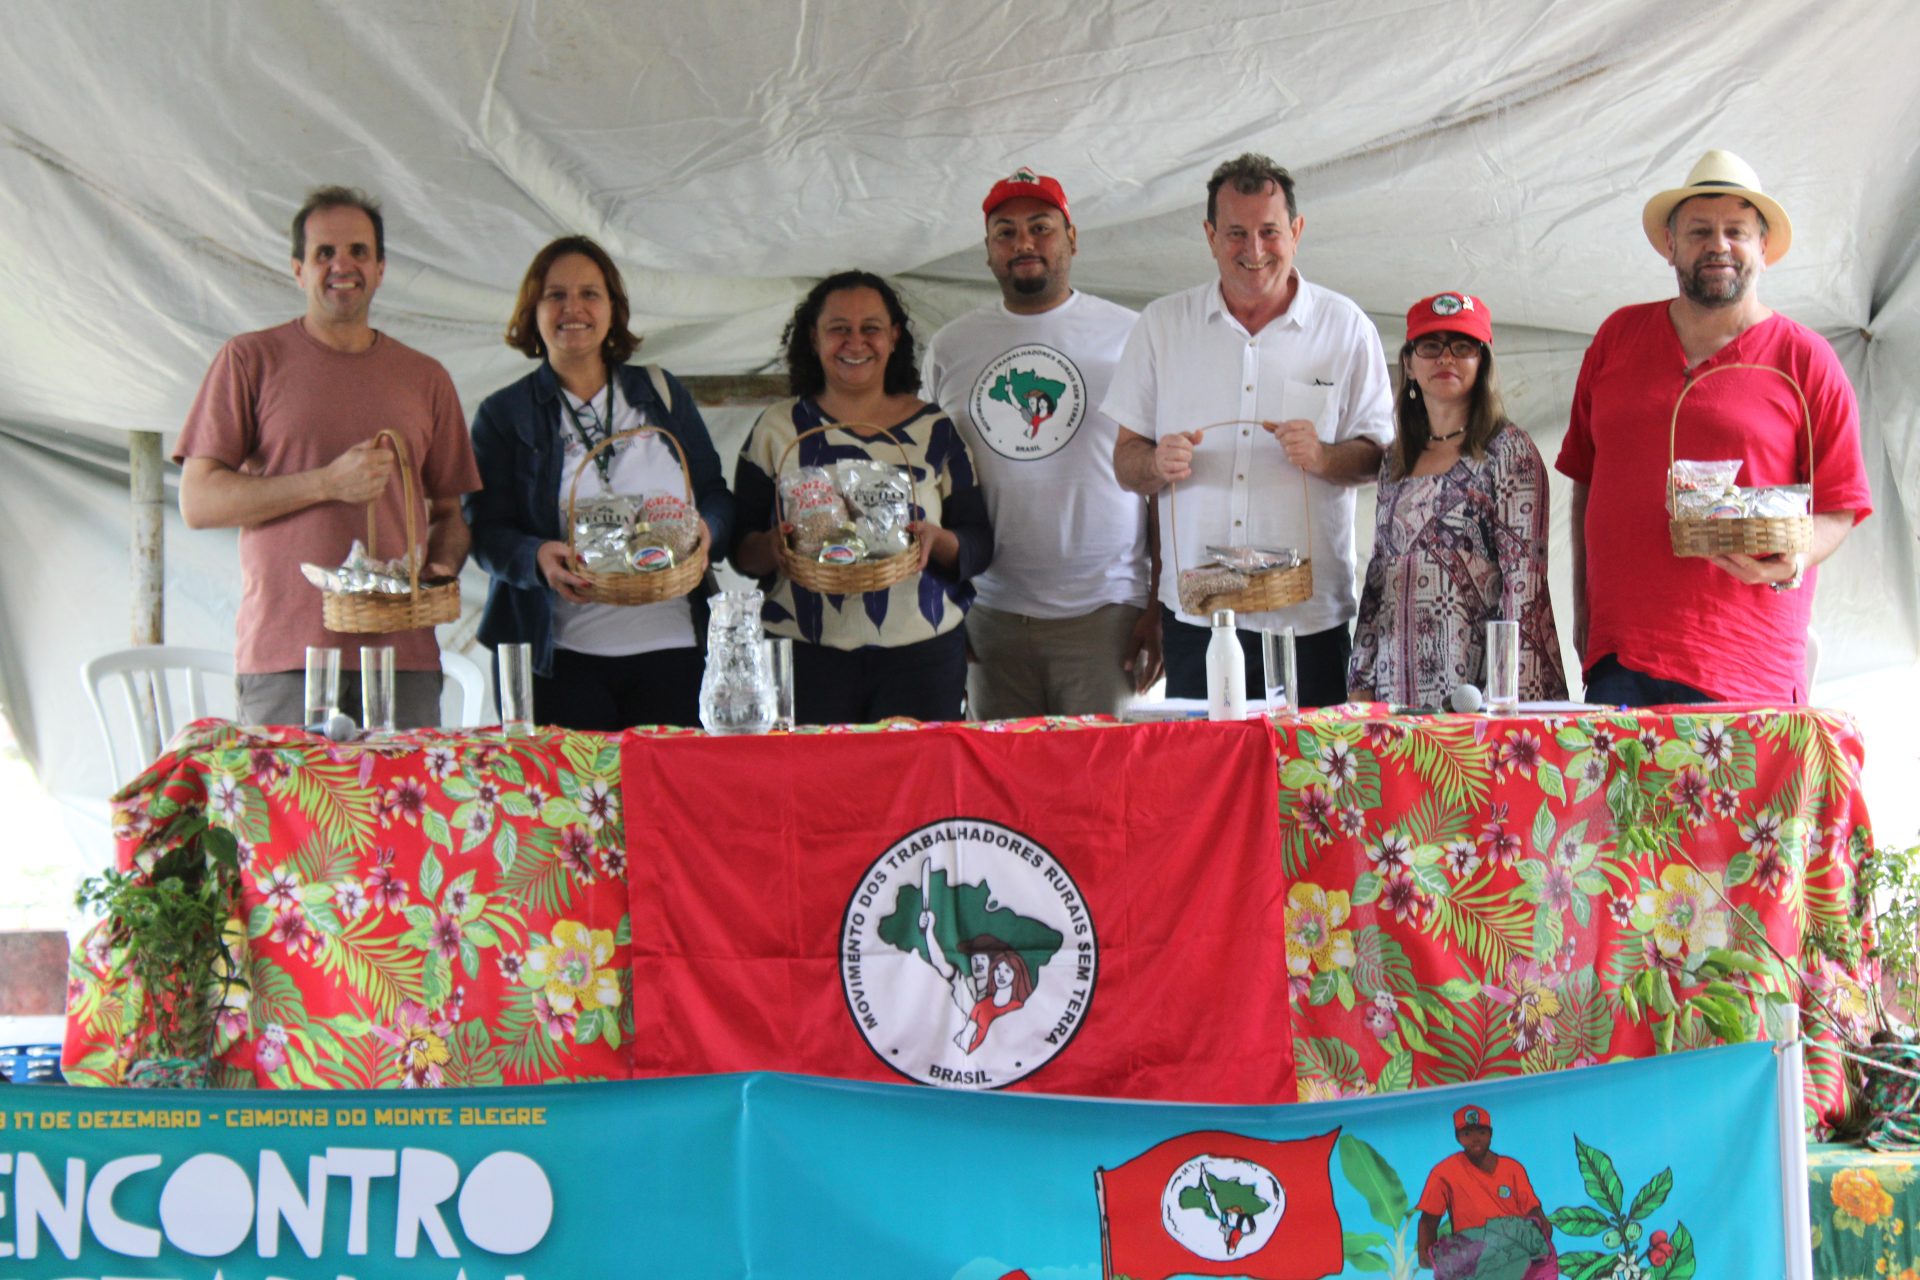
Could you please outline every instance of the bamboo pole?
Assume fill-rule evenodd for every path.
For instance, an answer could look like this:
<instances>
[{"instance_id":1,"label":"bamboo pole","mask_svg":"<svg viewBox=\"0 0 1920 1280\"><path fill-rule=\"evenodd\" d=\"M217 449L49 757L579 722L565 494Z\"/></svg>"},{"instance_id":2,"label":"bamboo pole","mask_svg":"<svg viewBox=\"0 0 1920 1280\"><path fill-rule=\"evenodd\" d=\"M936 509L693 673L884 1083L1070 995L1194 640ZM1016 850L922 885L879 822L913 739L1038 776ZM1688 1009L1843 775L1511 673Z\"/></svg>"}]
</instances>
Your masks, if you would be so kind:
<instances>
[{"instance_id":1,"label":"bamboo pole","mask_svg":"<svg viewBox=\"0 0 1920 1280\"><path fill-rule=\"evenodd\" d=\"M164 643L164 544L162 446L160 433L135 431L129 433L129 470L131 510L130 553L132 582L130 630L132 643L137 646ZM145 713L134 720L142 757L150 760L159 754L157 702L154 685L148 680L140 690Z\"/></svg>"},{"instance_id":2,"label":"bamboo pole","mask_svg":"<svg viewBox=\"0 0 1920 1280\"><path fill-rule=\"evenodd\" d=\"M132 522L131 538L132 582L131 640L134 645L161 644L164 640L164 548L162 436L157 432L135 431L129 433L130 479Z\"/></svg>"}]
</instances>

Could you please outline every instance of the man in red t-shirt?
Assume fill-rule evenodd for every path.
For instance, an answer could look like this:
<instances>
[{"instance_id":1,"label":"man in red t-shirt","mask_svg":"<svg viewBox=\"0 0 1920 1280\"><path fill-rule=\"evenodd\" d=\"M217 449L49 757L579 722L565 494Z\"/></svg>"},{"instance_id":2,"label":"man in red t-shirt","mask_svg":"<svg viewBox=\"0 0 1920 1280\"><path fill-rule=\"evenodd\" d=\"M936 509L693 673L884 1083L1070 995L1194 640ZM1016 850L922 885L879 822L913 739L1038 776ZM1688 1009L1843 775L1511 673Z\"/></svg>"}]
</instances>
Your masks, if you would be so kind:
<instances>
[{"instance_id":1,"label":"man in red t-shirt","mask_svg":"<svg viewBox=\"0 0 1920 1280\"><path fill-rule=\"evenodd\" d=\"M1472 1275L1479 1255L1478 1231L1496 1218L1525 1218L1539 1228L1543 1249L1527 1272L1527 1277L1558 1275L1557 1255L1551 1244L1552 1228L1521 1163L1491 1151L1491 1115L1485 1108L1469 1104L1454 1112L1455 1133L1462 1150L1441 1160L1430 1173L1417 1205L1422 1214L1415 1239L1419 1264L1449 1275ZM1437 1230L1443 1217L1449 1220L1453 1235L1441 1241ZM1436 1245L1442 1257L1436 1265Z\"/></svg>"},{"instance_id":2,"label":"man in red t-shirt","mask_svg":"<svg viewBox=\"0 0 1920 1280\"><path fill-rule=\"evenodd\" d=\"M457 394L442 365L370 327L367 311L384 273L383 223L378 203L357 190L325 186L311 193L293 221L292 272L308 298L302 318L230 340L215 357L177 443L173 458L182 465L180 509L191 528L238 527L243 594L236 622L239 719L247 724L299 724L304 720L303 677L307 646L342 648L342 709L357 715L359 645L391 645L395 651L395 723L402 728L439 723L440 653L431 627L379 636L341 635L324 628L320 593L301 574L302 562L337 566L367 533L366 503L377 501L378 558L403 555L406 515L393 451L373 440L384 429L406 443L417 499L426 501L425 574L455 574L467 554L469 538L458 499L481 485Z\"/></svg>"},{"instance_id":3,"label":"man in red t-shirt","mask_svg":"<svg viewBox=\"0 0 1920 1280\"><path fill-rule=\"evenodd\" d=\"M1681 292L1670 301L1628 306L1610 316L1593 338L1576 384L1570 427L1555 466L1575 482L1572 509L1575 633L1590 702L1631 705L1724 700L1789 704L1806 701L1805 650L1815 566L1829 556L1872 507L1860 446L1857 402L1837 358L1824 338L1760 304L1757 279L1787 252L1793 231L1783 208L1763 193L1752 169L1730 153L1710 150L1694 167L1685 185L1653 196L1642 213L1647 238L1673 265ZM1666 500L1668 459L1741 460L1741 487L1813 483L1814 538L1809 553L1676 558L1671 549Z\"/></svg>"}]
</instances>

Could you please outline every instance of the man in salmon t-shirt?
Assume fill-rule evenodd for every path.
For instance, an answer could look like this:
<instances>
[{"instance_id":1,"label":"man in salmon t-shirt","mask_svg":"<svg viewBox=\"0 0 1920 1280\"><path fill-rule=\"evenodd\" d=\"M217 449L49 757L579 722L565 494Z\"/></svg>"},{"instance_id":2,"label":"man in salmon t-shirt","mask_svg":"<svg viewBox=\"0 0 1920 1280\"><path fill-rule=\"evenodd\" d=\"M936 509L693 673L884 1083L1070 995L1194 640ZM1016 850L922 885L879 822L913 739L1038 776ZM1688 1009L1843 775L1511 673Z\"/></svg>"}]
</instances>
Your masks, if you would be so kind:
<instances>
[{"instance_id":1,"label":"man in salmon t-shirt","mask_svg":"<svg viewBox=\"0 0 1920 1280\"><path fill-rule=\"evenodd\" d=\"M236 623L239 720L248 724L300 724L304 718L304 664L308 645L342 649L342 710L358 711L358 654L361 643L395 647L395 725L405 728L439 723L440 651L431 627L378 636L342 635L323 627L321 594L301 573L302 562L338 566L367 531L366 504L377 499L378 558L403 555L406 520L394 453L373 438L385 429L405 440L417 499L426 501L425 574L456 573L470 546L459 498L481 486L459 400L443 366L369 326L368 309L384 273L384 228L378 203L358 190L324 186L311 193L292 223L292 269L307 298L305 315L286 324L233 338L216 354L173 453L183 468L180 501L189 528L238 527L243 593Z\"/></svg>"},{"instance_id":2,"label":"man in salmon t-shirt","mask_svg":"<svg viewBox=\"0 0 1920 1280\"><path fill-rule=\"evenodd\" d=\"M1590 702L1629 705L1715 701L1798 703L1806 701L1805 651L1816 566L1871 512L1854 392L1831 346L1817 334L1760 304L1758 276L1787 253L1793 231L1783 207L1763 193L1753 169L1726 151L1708 151L1683 186L1653 196L1643 211L1644 232L1675 269L1681 293L1673 300L1625 307L1604 321L1587 352L1577 383L1569 430L1555 466L1575 482L1572 509L1575 633ZM1814 537L1810 553L1682 558L1672 554L1666 506L1670 424L1674 458L1703 461L1740 459L1742 487L1813 483ZM1807 430L1796 382L1811 414L1811 458Z\"/></svg>"}]
</instances>

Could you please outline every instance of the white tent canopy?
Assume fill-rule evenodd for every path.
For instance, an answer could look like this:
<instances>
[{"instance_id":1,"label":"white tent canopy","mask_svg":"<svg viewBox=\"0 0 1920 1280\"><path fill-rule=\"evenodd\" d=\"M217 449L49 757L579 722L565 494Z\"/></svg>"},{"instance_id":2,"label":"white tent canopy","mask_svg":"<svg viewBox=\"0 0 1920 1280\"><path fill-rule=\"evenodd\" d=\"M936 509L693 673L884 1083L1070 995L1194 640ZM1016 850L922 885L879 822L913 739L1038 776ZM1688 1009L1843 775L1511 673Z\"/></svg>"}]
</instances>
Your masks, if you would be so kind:
<instances>
[{"instance_id":1,"label":"white tent canopy","mask_svg":"<svg viewBox=\"0 0 1920 1280\"><path fill-rule=\"evenodd\" d=\"M1306 222L1302 272L1362 303L1395 347L1403 309L1421 294L1462 287L1491 304L1511 409L1553 457L1587 337L1614 306L1671 294L1671 272L1641 236L1639 207L1713 146L1748 158L1795 221L1793 252L1761 281L1765 301L1829 336L1859 389L1876 512L1822 574L1816 616L1826 677L1857 677L1881 713L1920 652L1913 550L1920 456L1912 426L1920 400L1920 80L1920 9L1901 3L1484 0L1478 3L973 4L935 7L864 0L786 8L721 0L639 7L602 1L410 0L405 3L28 0L8 5L0 65L0 326L0 696L49 787L97 824L108 780L74 674L84 657L127 642L125 431L175 432L219 342L298 313L286 225L306 189L322 181L361 185L385 199L389 264L374 323L447 364L468 407L527 368L499 339L524 264L552 235L585 231L604 242L625 270L647 357L686 375L774 369L780 326L811 277L856 264L899 279L920 336L993 293L981 260L979 200L993 179L1024 163L1062 178L1081 231L1075 285L1136 305L1209 276L1201 229L1205 177L1222 158L1258 149L1293 169ZM168 525L168 640L228 646L237 573L231 535L191 533ZM1564 487L1556 491L1555 589L1568 621ZM732 410L713 415L724 454L746 421Z\"/></svg>"}]
</instances>

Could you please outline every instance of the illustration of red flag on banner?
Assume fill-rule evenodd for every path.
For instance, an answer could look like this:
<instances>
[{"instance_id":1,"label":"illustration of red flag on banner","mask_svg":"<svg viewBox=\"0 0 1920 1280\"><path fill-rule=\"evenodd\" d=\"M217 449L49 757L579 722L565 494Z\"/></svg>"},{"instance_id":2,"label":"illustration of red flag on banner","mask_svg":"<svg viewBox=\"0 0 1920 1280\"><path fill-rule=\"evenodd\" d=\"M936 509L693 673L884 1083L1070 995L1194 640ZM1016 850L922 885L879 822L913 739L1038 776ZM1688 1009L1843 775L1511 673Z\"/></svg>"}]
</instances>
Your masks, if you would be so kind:
<instances>
[{"instance_id":1,"label":"illustration of red flag on banner","mask_svg":"<svg viewBox=\"0 0 1920 1280\"><path fill-rule=\"evenodd\" d=\"M1120 1275L1135 1280L1164 1280L1172 1276L1228 1276L1264 1280L1316 1280L1339 1273L1344 1265L1342 1225L1334 1204L1329 1164L1339 1130L1318 1137L1291 1141L1268 1141L1220 1131L1199 1131L1170 1138L1112 1170L1095 1171L1101 1215L1103 1280Z\"/></svg>"},{"instance_id":2,"label":"illustration of red flag on banner","mask_svg":"<svg viewBox=\"0 0 1920 1280\"><path fill-rule=\"evenodd\" d=\"M1296 1100L1285 955L1286 883L1279 854L1273 740L1265 721L1230 724L1192 722L1025 732L947 725L910 731L665 739L628 735L621 745L631 911L636 1076L770 1070L979 1090L1009 1088L1142 1099L1261 1104Z\"/></svg>"}]
</instances>

